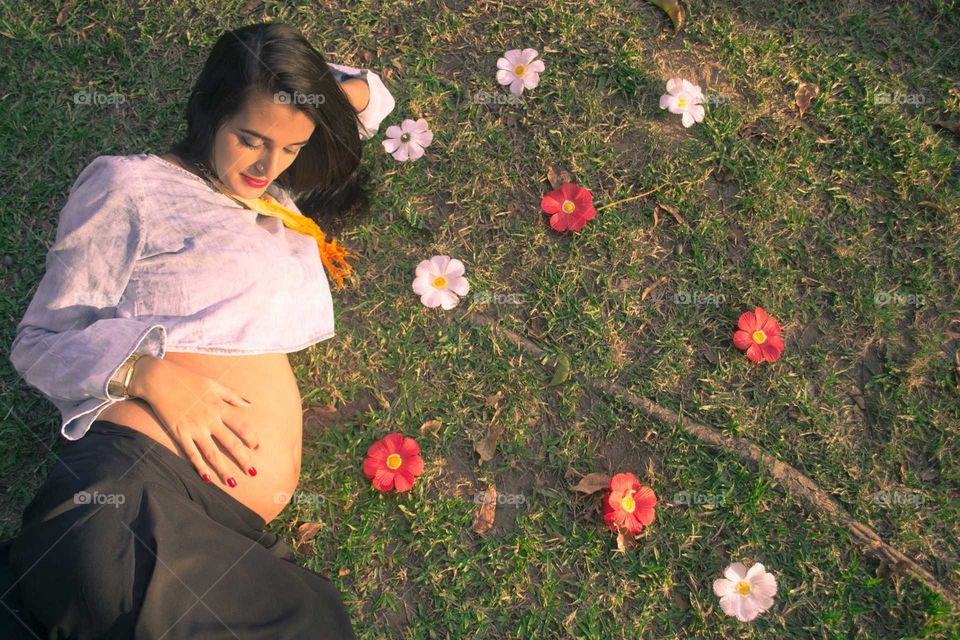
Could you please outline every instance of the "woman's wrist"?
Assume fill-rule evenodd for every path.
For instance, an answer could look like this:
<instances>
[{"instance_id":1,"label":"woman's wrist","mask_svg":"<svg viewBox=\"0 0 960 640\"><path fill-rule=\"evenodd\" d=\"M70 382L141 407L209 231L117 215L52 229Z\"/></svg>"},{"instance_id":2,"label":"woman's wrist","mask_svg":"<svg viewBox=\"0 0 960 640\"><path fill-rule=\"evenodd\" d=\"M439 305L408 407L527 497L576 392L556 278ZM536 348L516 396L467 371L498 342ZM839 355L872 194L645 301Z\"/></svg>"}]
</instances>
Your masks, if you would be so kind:
<instances>
[{"instance_id":1,"label":"woman's wrist","mask_svg":"<svg viewBox=\"0 0 960 640\"><path fill-rule=\"evenodd\" d=\"M151 386L151 380L155 379L157 370L157 363L162 362L162 359L150 355L146 355L141 357L134 363L133 374L127 388L127 393L130 397L134 397L146 399L149 394Z\"/></svg>"}]
</instances>

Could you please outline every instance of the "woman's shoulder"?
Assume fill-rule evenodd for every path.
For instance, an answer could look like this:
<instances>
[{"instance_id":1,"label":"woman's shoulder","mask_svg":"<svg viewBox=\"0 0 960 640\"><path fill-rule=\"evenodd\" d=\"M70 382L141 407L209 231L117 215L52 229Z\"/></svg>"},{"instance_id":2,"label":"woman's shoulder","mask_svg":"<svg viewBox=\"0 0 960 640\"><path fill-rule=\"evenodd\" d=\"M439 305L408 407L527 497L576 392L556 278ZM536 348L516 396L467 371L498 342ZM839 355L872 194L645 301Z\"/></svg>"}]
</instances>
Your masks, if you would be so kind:
<instances>
[{"instance_id":1,"label":"woman's shoulder","mask_svg":"<svg viewBox=\"0 0 960 640\"><path fill-rule=\"evenodd\" d=\"M142 175L144 171L152 170L149 154L115 155L102 154L96 156L83 167L77 176L73 189L87 184L106 190L120 190L132 187L136 178Z\"/></svg>"}]
</instances>

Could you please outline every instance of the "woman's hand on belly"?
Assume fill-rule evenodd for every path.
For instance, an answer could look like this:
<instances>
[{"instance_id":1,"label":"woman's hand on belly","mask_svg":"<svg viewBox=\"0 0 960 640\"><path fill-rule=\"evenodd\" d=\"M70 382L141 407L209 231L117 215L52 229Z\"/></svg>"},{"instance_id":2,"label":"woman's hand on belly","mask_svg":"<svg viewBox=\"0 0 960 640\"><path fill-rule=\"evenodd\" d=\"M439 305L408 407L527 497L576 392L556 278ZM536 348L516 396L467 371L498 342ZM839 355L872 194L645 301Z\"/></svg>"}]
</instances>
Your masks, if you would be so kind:
<instances>
[{"instance_id":1,"label":"woman's hand on belly","mask_svg":"<svg viewBox=\"0 0 960 640\"><path fill-rule=\"evenodd\" d=\"M297 486L300 472L302 439L302 409L299 388L286 354L278 353L239 356L180 352L166 352L165 360L222 383L253 402L253 406L240 408L225 404L225 412L235 411L245 419L260 443L259 449L249 451L257 477L237 477L237 486L229 486L214 474L211 482L269 522L285 508ZM127 426L148 436L183 459L187 457L177 443L173 441L146 399L133 398L110 405L100 414L100 418Z\"/></svg>"},{"instance_id":2,"label":"woman's hand on belly","mask_svg":"<svg viewBox=\"0 0 960 640\"><path fill-rule=\"evenodd\" d=\"M209 478L212 472L230 486L235 486L237 469L244 475L257 475L252 465L251 450L259 447L258 437L248 423L245 412L252 404L236 392L220 382L169 360L152 359L144 371L144 383L133 391L149 403L154 413L172 438L204 479Z\"/></svg>"}]
</instances>

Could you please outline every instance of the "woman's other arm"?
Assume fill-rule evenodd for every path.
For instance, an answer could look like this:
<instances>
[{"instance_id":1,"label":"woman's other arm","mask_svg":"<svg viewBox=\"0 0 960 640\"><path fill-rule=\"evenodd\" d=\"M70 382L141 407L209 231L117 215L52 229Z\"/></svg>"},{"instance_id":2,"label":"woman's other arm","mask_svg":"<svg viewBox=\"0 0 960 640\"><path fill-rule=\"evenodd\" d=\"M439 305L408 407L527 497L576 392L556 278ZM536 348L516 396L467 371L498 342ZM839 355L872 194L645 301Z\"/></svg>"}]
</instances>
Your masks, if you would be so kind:
<instances>
[{"instance_id":1,"label":"woman's other arm","mask_svg":"<svg viewBox=\"0 0 960 640\"><path fill-rule=\"evenodd\" d=\"M45 272L16 332L9 359L27 384L37 389L63 411L94 399L102 400L96 410L121 399L108 395L107 383L120 366L133 352L163 358L166 335L163 325L147 323L132 317L117 317L117 310L143 246L145 229L140 218L140 201L144 198L135 175L130 175L126 158L119 156L98 156L80 173L60 214L55 241L47 253ZM71 439L82 437L65 422L62 426L63 435Z\"/></svg>"}]
</instances>

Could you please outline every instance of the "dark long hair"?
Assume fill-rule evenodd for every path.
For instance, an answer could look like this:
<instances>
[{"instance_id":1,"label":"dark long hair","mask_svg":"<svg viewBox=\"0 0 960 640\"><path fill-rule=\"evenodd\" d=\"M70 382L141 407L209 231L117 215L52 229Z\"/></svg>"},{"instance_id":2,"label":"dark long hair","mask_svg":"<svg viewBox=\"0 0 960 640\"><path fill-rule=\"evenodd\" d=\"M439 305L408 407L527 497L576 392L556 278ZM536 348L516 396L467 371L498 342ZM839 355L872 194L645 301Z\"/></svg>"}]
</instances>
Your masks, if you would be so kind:
<instances>
[{"instance_id":1,"label":"dark long hair","mask_svg":"<svg viewBox=\"0 0 960 640\"><path fill-rule=\"evenodd\" d=\"M316 125L313 133L294 161L276 180L292 197L303 214L313 219L333 236L344 215L354 209L367 210L366 173L361 171L362 145L358 129L358 116L323 57L296 28L284 23L259 23L224 33L215 43L191 92L186 111L188 129L185 137L171 147L170 151L186 162L202 162L210 167L214 138L221 124L241 110L246 100L255 95L274 95L283 91L289 95L323 96L322 100L294 101L290 103L310 117Z\"/></svg>"}]
</instances>

